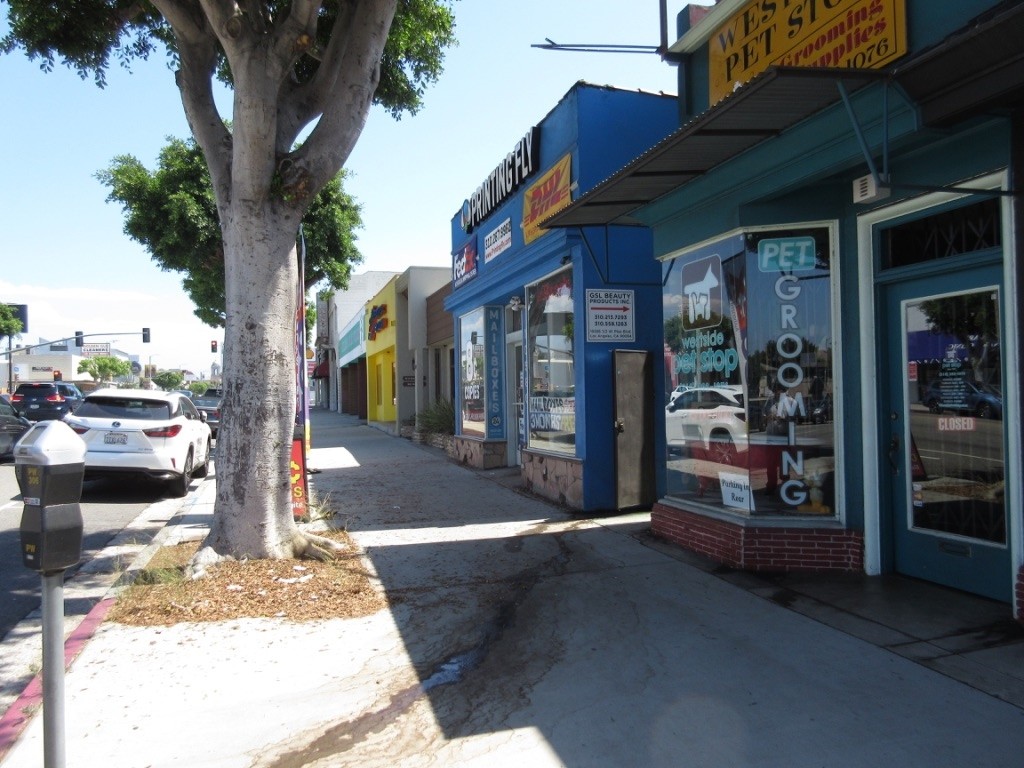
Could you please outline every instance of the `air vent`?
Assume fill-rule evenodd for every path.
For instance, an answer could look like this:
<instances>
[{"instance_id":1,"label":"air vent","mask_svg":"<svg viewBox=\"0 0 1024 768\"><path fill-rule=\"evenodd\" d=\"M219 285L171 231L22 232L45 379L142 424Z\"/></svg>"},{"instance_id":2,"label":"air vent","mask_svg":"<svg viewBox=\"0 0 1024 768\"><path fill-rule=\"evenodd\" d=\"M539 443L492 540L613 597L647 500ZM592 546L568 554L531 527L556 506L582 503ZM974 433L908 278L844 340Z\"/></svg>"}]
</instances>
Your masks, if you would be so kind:
<instances>
[{"instance_id":1,"label":"air vent","mask_svg":"<svg viewBox=\"0 0 1024 768\"><path fill-rule=\"evenodd\" d=\"M879 185L871 174L869 174L853 180L853 201L855 204L862 203L870 203L890 197L890 190L888 187Z\"/></svg>"}]
</instances>

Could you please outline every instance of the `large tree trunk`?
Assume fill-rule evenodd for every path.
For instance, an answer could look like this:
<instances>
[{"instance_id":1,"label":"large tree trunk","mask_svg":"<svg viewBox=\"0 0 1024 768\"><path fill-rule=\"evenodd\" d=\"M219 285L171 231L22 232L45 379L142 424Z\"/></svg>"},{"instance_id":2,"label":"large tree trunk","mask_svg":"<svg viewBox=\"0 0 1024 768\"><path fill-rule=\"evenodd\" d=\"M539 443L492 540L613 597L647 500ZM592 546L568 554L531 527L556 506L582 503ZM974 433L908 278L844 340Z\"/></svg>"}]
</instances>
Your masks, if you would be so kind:
<instances>
[{"instance_id":1,"label":"large tree trunk","mask_svg":"<svg viewBox=\"0 0 1024 768\"><path fill-rule=\"evenodd\" d=\"M203 16L192 15L174 0L153 0L174 27L183 63L177 80L190 126L207 159L221 223L225 263L224 399L216 453L217 495L212 529L193 565L195 572L221 557L278 558L297 556L329 557L331 542L302 534L295 524L291 508L290 457L296 415L297 361L305 359L296 342L304 297L295 250L299 221L314 196L343 165L362 128L380 78L381 58L398 0L362 0L341 4L339 20L314 79L306 86L296 86L291 77L296 61L314 40L320 3L295 2L285 20L269 29L260 15L247 12L255 5L221 1L202 3ZM230 133L220 119L208 84L215 71L217 42L222 45L232 73L234 89L233 118ZM299 148L293 147L303 126L316 124Z\"/></svg>"},{"instance_id":2,"label":"large tree trunk","mask_svg":"<svg viewBox=\"0 0 1024 768\"><path fill-rule=\"evenodd\" d=\"M236 201L227 220L222 223L225 248L226 325L224 351L224 396L216 456L217 491L216 512L207 545L223 556L262 558L290 557L303 547L291 512L289 462L296 412L296 325L299 315L300 278L295 249L296 224L292 218L275 215L270 206L250 206Z\"/></svg>"}]
</instances>

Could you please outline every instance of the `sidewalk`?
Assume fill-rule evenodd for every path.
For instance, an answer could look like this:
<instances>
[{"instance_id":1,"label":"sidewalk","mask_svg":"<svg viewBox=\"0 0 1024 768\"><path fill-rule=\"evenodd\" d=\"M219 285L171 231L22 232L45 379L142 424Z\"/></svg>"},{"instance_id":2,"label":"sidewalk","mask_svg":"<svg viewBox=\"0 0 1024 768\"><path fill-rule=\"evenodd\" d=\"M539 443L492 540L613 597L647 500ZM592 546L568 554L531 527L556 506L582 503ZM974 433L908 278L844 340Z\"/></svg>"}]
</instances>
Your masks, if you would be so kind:
<instances>
[{"instance_id":1,"label":"sidewalk","mask_svg":"<svg viewBox=\"0 0 1024 768\"><path fill-rule=\"evenodd\" d=\"M318 497L332 500L392 607L367 618L300 624L264 619L140 629L101 621L106 601L97 602L71 646L80 650L66 677L67 763L73 766L207 766L214 768L317 766L864 766L1020 766L1024 747L1024 648L1005 607L909 581L889 584L858 578L761 577L728 572L649 537L644 513L583 520L516 490L509 470L471 471L450 462L439 452L384 434L343 415L314 411L310 464L321 471L310 478ZM135 562L138 568L159 544L203 536L212 510L213 480L204 482ZM42 717L30 720L0 765L15 768L42 764Z\"/></svg>"}]
</instances>

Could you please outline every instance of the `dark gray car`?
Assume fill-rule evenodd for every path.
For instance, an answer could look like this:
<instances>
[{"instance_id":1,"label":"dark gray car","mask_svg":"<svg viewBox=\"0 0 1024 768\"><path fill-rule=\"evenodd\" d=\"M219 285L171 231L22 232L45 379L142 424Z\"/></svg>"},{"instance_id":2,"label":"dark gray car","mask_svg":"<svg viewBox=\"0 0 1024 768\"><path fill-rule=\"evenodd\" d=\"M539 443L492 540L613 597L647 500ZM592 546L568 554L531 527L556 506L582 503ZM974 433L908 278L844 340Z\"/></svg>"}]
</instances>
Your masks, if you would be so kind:
<instances>
[{"instance_id":1,"label":"dark gray car","mask_svg":"<svg viewBox=\"0 0 1024 768\"><path fill-rule=\"evenodd\" d=\"M216 438L219 425L221 403L223 392L221 388L208 388L201 396L193 397L193 401L196 408L206 416L206 422L210 428L213 437Z\"/></svg>"},{"instance_id":2,"label":"dark gray car","mask_svg":"<svg viewBox=\"0 0 1024 768\"><path fill-rule=\"evenodd\" d=\"M23 434L31 427L31 423L21 415L17 408L5 401L0 401L0 460L12 457L14 445Z\"/></svg>"},{"instance_id":3,"label":"dark gray car","mask_svg":"<svg viewBox=\"0 0 1024 768\"><path fill-rule=\"evenodd\" d=\"M18 385L11 400L12 404L20 411L23 416L31 421L58 420L77 409L85 396L73 383L57 381L55 382L23 382Z\"/></svg>"}]
</instances>

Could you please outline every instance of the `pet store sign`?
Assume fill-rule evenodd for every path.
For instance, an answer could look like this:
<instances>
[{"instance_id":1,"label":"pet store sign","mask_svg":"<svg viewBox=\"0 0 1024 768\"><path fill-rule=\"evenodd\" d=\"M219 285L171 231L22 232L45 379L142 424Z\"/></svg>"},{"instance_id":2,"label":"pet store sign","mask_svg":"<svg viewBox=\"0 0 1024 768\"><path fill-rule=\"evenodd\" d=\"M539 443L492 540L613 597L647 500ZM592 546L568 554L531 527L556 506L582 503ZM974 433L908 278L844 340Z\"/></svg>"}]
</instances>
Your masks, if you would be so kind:
<instances>
[{"instance_id":1,"label":"pet store sign","mask_svg":"<svg viewBox=\"0 0 1024 768\"><path fill-rule=\"evenodd\" d=\"M907 53L906 13L905 0L753 0L717 28L709 40L710 103L715 104L772 65L812 68L879 69Z\"/></svg>"}]
</instances>

